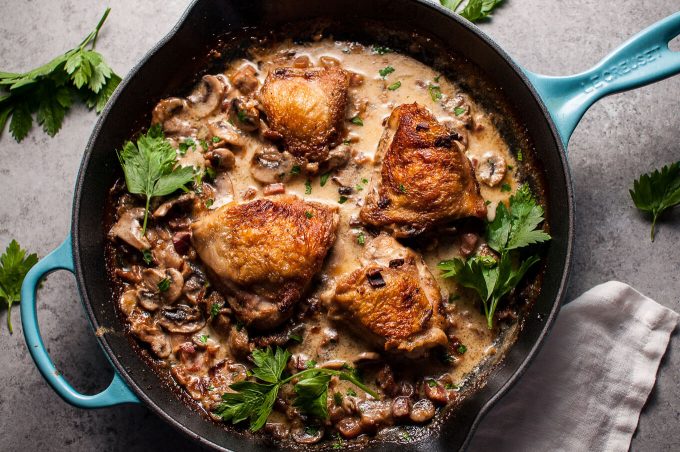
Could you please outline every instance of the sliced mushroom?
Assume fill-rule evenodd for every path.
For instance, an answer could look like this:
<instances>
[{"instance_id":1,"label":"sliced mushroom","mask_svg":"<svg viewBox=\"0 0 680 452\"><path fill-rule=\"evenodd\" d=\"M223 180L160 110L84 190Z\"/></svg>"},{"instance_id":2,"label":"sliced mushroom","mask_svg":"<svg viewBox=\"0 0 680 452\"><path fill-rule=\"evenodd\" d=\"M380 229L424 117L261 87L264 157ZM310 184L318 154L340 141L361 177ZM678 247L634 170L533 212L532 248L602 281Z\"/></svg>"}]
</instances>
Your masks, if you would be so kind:
<instances>
[{"instance_id":1,"label":"sliced mushroom","mask_svg":"<svg viewBox=\"0 0 680 452\"><path fill-rule=\"evenodd\" d=\"M213 207L216 208L227 203L232 201L234 197L234 193L233 184L231 179L228 174L224 173L220 173L217 177L215 181L215 187L214 200Z\"/></svg>"},{"instance_id":2,"label":"sliced mushroom","mask_svg":"<svg viewBox=\"0 0 680 452\"><path fill-rule=\"evenodd\" d=\"M212 150L205 156L210 159L216 167L222 170L229 170L233 168L235 164L235 157L231 150L221 147Z\"/></svg>"},{"instance_id":3,"label":"sliced mushroom","mask_svg":"<svg viewBox=\"0 0 680 452\"><path fill-rule=\"evenodd\" d=\"M246 100L242 98L236 98L232 100L229 115L230 120L235 126L244 131L249 132L256 131L259 127L260 122L259 117L259 111L257 107L257 101L253 100Z\"/></svg>"},{"instance_id":4,"label":"sliced mushroom","mask_svg":"<svg viewBox=\"0 0 680 452\"><path fill-rule=\"evenodd\" d=\"M119 301L119 305L121 310L126 316L130 316L132 313L134 308L137 306L138 302L137 290L131 289L123 293Z\"/></svg>"},{"instance_id":5,"label":"sliced mushroom","mask_svg":"<svg viewBox=\"0 0 680 452\"><path fill-rule=\"evenodd\" d=\"M192 114L198 118L203 118L214 112L220 105L225 92L225 84L221 77L210 75L205 75L193 93L187 97Z\"/></svg>"},{"instance_id":6,"label":"sliced mushroom","mask_svg":"<svg viewBox=\"0 0 680 452\"><path fill-rule=\"evenodd\" d=\"M505 177L507 167L505 159L501 155L496 152L489 151L482 156L476 168L477 179L488 186L493 187L499 184Z\"/></svg>"},{"instance_id":7,"label":"sliced mushroom","mask_svg":"<svg viewBox=\"0 0 680 452\"><path fill-rule=\"evenodd\" d=\"M160 313L158 322L163 328L172 333L181 333L185 334L197 332L205 325L206 321L201 312L197 307L193 307L183 304L162 308Z\"/></svg>"},{"instance_id":8,"label":"sliced mushroom","mask_svg":"<svg viewBox=\"0 0 680 452\"><path fill-rule=\"evenodd\" d=\"M171 240L167 240L156 246L152 251L152 256L155 262L157 262L161 267L170 268L181 269L184 262L181 256L177 253Z\"/></svg>"},{"instance_id":9,"label":"sliced mushroom","mask_svg":"<svg viewBox=\"0 0 680 452\"><path fill-rule=\"evenodd\" d=\"M414 404L410 414L410 418L413 422L422 423L427 421L434 417L436 410L433 404L430 400L426 399L421 399Z\"/></svg>"},{"instance_id":10,"label":"sliced mushroom","mask_svg":"<svg viewBox=\"0 0 680 452\"><path fill-rule=\"evenodd\" d=\"M108 237L112 240L117 237L137 249L141 251L149 249L151 245L147 239L142 234L142 229L140 221L144 216L145 212L145 208L132 208L123 213L118 220L113 226L109 232Z\"/></svg>"},{"instance_id":11,"label":"sliced mushroom","mask_svg":"<svg viewBox=\"0 0 680 452\"><path fill-rule=\"evenodd\" d=\"M314 444L320 441L323 437L324 433L324 429L321 427L306 427L302 428L296 428L291 432L291 436L295 442L302 444Z\"/></svg>"},{"instance_id":12,"label":"sliced mushroom","mask_svg":"<svg viewBox=\"0 0 680 452\"><path fill-rule=\"evenodd\" d=\"M165 202L158 207L153 213L152 216L155 218L159 218L164 217L176 206L184 206L188 205L193 202L196 198L195 192L190 192Z\"/></svg>"},{"instance_id":13,"label":"sliced mushroom","mask_svg":"<svg viewBox=\"0 0 680 452\"><path fill-rule=\"evenodd\" d=\"M153 323L153 319L147 313L143 313L138 310L134 310L132 314L129 318L130 324L130 332L142 341L148 343L153 353L159 358L166 358L170 355L172 348L168 337Z\"/></svg>"},{"instance_id":14,"label":"sliced mushroom","mask_svg":"<svg viewBox=\"0 0 680 452\"><path fill-rule=\"evenodd\" d=\"M268 147L256 152L252 159L250 171L253 177L258 181L264 184L269 184L287 181L291 176L291 172L295 163L293 156L285 150L283 153L272 147Z\"/></svg>"},{"instance_id":15,"label":"sliced mushroom","mask_svg":"<svg viewBox=\"0 0 680 452\"><path fill-rule=\"evenodd\" d=\"M215 144L219 146L223 146L227 144L233 147L240 148L244 147L246 143L245 137L238 132L235 127L224 121L216 121L209 124L208 127L210 133L213 137L217 137L219 140Z\"/></svg>"},{"instance_id":16,"label":"sliced mushroom","mask_svg":"<svg viewBox=\"0 0 680 452\"><path fill-rule=\"evenodd\" d=\"M176 98L168 98L160 101L153 110L152 117L152 124L160 124L167 135L174 135L189 136L195 134L197 127L189 116L189 107L186 99Z\"/></svg>"},{"instance_id":17,"label":"sliced mushroom","mask_svg":"<svg viewBox=\"0 0 680 452\"><path fill-rule=\"evenodd\" d=\"M333 149L329 152L328 158L325 164L328 170L341 167L346 165L349 160L351 156L351 148L347 145L343 144Z\"/></svg>"},{"instance_id":18,"label":"sliced mushroom","mask_svg":"<svg viewBox=\"0 0 680 452\"><path fill-rule=\"evenodd\" d=\"M142 272L143 283L149 293L159 293L163 300L168 303L173 303L181 296L184 283L184 279L181 273L177 270L173 268L168 268L164 270L149 268ZM162 289L167 283L167 289ZM164 284L165 279L169 282Z\"/></svg>"}]
</instances>

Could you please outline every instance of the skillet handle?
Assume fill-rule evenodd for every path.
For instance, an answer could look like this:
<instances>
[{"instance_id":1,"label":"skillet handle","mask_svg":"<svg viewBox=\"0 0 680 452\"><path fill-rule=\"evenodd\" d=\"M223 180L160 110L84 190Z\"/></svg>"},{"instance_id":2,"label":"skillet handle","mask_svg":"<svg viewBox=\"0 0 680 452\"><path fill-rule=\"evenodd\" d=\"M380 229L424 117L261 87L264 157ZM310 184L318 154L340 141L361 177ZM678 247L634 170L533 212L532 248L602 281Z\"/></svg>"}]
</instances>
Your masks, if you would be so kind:
<instances>
[{"instance_id":1,"label":"skillet handle","mask_svg":"<svg viewBox=\"0 0 680 452\"><path fill-rule=\"evenodd\" d=\"M612 52L592 68L579 74L563 77L541 75L524 70L527 76L534 86L550 112L566 148L570 137L579 121L590 106L602 97L655 82L680 73L680 52L671 51L668 45L671 40L680 34L680 11L652 25L631 38Z\"/></svg>"},{"instance_id":2,"label":"skillet handle","mask_svg":"<svg viewBox=\"0 0 680 452\"><path fill-rule=\"evenodd\" d=\"M71 237L69 236L63 243L35 265L25 277L21 290L21 301L20 305L22 325L28 349L42 375L56 392L68 403L80 408L100 408L112 406L124 403L139 403L139 399L127 386L117 372L115 372L111 384L100 393L93 395L85 395L80 393L69 384L57 370L48 354L41 337L38 325L36 305L36 290L44 276L54 271L62 269L74 273L74 265L72 253Z\"/></svg>"}]
</instances>

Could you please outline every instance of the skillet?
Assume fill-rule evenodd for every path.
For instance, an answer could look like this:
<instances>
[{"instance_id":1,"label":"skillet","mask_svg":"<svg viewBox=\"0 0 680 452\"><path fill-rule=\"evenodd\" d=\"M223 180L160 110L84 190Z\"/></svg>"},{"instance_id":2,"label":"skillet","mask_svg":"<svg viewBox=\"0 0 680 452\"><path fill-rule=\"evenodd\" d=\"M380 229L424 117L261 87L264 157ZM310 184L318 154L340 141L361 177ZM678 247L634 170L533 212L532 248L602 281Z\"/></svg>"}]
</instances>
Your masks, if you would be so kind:
<instances>
[{"instance_id":1,"label":"skillet","mask_svg":"<svg viewBox=\"0 0 680 452\"><path fill-rule=\"evenodd\" d=\"M75 190L71 235L31 270L22 287L21 316L28 348L44 378L66 402L82 408L99 408L125 403L142 403L178 429L212 450L270 450L265 438L232 433L189 410L133 350L123 332L124 327L111 302L104 259L105 232L103 228L106 194L118 173L118 162L113 151L146 123L152 106L168 92L176 91L194 77L199 66L176 63L195 61L195 55L202 55L224 31L248 26L275 25L318 17L340 17L344 20L374 20L399 24L433 36L483 69L493 84L503 90L516 111L521 111L547 179L545 195L553 238L545 254L546 271L541 291L514 346L486 381L486 385L466 400L432 433L400 447L409 450L452 450L464 448L484 414L522 374L553 324L565 292L570 266L573 235L573 204L571 183L566 158L566 146L572 131L589 106L606 95L647 84L680 73L680 53L669 51L667 43L680 32L680 12L655 24L622 45L591 70L568 77L549 77L532 73L518 66L500 47L471 24L447 10L423 0L379 0L363 2L360 9L350 0L255 0L248 2L209 0L195 0L175 28L131 71L113 96L94 129L83 158ZM98 395L80 395L56 370L42 342L37 324L35 292L42 277L60 268L75 273L80 294L93 329L105 328L111 334L97 335L98 341L115 370L111 384ZM373 450L387 450L395 445L387 442L371 444Z\"/></svg>"}]
</instances>

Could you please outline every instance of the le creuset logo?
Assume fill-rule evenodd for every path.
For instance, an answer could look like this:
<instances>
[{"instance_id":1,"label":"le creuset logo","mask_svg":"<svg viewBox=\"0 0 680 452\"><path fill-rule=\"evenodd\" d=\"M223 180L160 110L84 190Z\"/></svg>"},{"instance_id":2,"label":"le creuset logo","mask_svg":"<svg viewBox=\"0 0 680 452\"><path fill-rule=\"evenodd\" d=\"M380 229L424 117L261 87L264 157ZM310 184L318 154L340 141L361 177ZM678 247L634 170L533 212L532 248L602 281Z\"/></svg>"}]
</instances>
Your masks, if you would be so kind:
<instances>
[{"instance_id":1,"label":"le creuset logo","mask_svg":"<svg viewBox=\"0 0 680 452\"><path fill-rule=\"evenodd\" d=\"M587 82L582 82L585 93L590 93L596 90L604 87L615 80L659 58L660 56L660 46L655 46L638 54L633 57L626 59L614 66L591 76Z\"/></svg>"}]
</instances>

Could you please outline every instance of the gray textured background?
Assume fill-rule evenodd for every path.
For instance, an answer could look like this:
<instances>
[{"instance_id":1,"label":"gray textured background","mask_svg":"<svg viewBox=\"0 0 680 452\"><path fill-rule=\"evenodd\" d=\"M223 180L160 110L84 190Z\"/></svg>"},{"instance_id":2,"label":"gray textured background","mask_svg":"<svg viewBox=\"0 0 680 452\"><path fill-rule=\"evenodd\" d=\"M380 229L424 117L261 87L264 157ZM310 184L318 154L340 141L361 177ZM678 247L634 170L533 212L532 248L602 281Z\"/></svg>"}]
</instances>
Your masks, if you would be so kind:
<instances>
[{"instance_id":1,"label":"gray textured background","mask_svg":"<svg viewBox=\"0 0 680 452\"><path fill-rule=\"evenodd\" d=\"M612 279L624 281L661 303L677 311L680 297L680 208L666 217L660 226L656 243L648 242L649 223L633 207L627 192L635 176L680 158L680 76L631 92L602 100L588 112L570 141L570 157L576 197L576 238L574 267L569 292L570 299L596 284ZM125 406L95 411L78 410L65 404L44 382L26 351L19 319L19 309L14 310L15 335L10 336L5 329L5 311L0 312L0 450L136 450L191 449L191 443L141 406ZM482 28L528 69L549 74L566 74L586 69L607 52L644 27L680 9L680 0L510 0ZM13 238L42 257L59 244L68 232L72 194L81 155L97 117L78 106L66 118L63 130L52 140L36 129L19 145L6 134L0 140L0 246L4 247ZM24 71L77 44L94 26L107 4L84 0L0 0L0 71ZM73 278L62 271L50 277L41 293L39 311L43 337L59 370L80 390L91 393L104 388L112 374L95 341L80 304ZM98 49L121 76L171 28L188 3L183 0L144 1L113 0L108 3L114 9L98 41ZM656 385L643 412L631 450L680 450L680 418L679 341L676 333L662 363Z\"/></svg>"}]
</instances>

